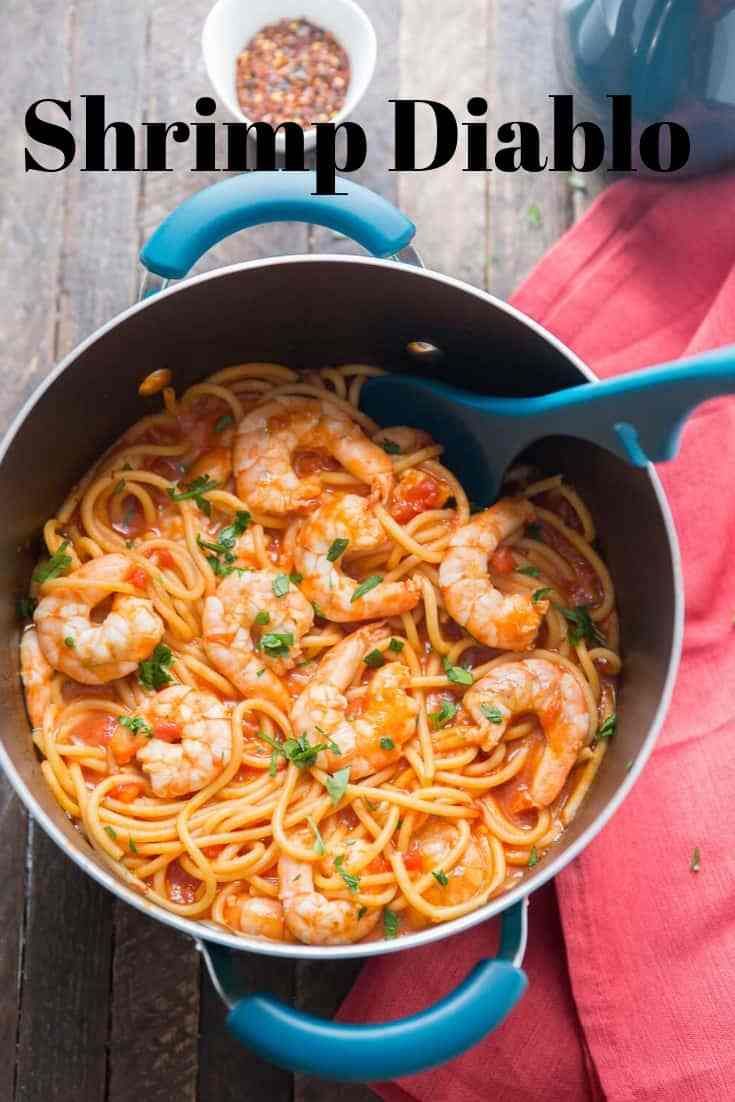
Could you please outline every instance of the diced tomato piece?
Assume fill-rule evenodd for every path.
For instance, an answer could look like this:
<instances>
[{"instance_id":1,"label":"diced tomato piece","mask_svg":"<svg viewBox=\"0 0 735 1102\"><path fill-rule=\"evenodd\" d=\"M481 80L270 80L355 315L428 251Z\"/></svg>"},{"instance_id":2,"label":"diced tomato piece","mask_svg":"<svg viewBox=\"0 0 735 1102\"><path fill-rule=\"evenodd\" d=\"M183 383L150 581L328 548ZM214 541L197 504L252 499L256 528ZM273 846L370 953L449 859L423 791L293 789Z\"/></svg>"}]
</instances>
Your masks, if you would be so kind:
<instances>
[{"instance_id":1,"label":"diced tomato piece","mask_svg":"<svg viewBox=\"0 0 735 1102\"><path fill-rule=\"evenodd\" d=\"M169 899L173 902L179 904L192 904L195 900L201 881L193 877L182 868L178 861L174 860L168 867L167 874L167 883Z\"/></svg>"},{"instance_id":2,"label":"diced tomato piece","mask_svg":"<svg viewBox=\"0 0 735 1102\"><path fill-rule=\"evenodd\" d=\"M325 452L313 451L302 451L295 454L293 461L293 468L298 477L304 478L320 471L338 470L340 465L332 456Z\"/></svg>"},{"instance_id":3,"label":"diced tomato piece","mask_svg":"<svg viewBox=\"0 0 735 1102\"><path fill-rule=\"evenodd\" d=\"M160 567L173 568L175 564L175 561L169 549L165 548L157 548L147 553L147 557L155 556L157 562Z\"/></svg>"},{"instance_id":4,"label":"diced tomato piece","mask_svg":"<svg viewBox=\"0 0 735 1102\"><path fill-rule=\"evenodd\" d=\"M495 551L490 560L490 565L491 569L500 574L508 574L515 570L515 558L510 548L506 547L500 547Z\"/></svg>"},{"instance_id":5,"label":"diced tomato piece","mask_svg":"<svg viewBox=\"0 0 735 1102\"><path fill-rule=\"evenodd\" d=\"M413 469L406 472L401 478L394 492L390 510L392 516L399 524L404 524L426 510L440 508L450 496L447 486L431 476Z\"/></svg>"},{"instance_id":6,"label":"diced tomato piece","mask_svg":"<svg viewBox=\"0 0 735 1102\"><path fill-rule=\"evenodd\" d=\"M142 735L137 735L119 724L110 741L110 749L118 764L123 765L131 761L140 747L146 743L147 739Z\"/></svg>"},{"instance_id":7,"label":"diced tomato piece","mask_svg":"<svg viewBox=\"0 0 735 1102\"><path fill-rule=\"evenodd\" d=\"M423 870L423 859L420 852L415 848L412 845L403 857L405 868L409 871L417 872Z\"/></svg>"},{"instance_id":8,"label":"diced tomato piece","mask_svg":"<svg viewBox=\"0 0 735 1102\"><path fill-rule=\"evenodd\" d=\"M391 867L383 855L379 854L371 861L368 867L368 872L376 874L387 872Z\"/></svg>"},{"instance_id":9,"label":"diced tomato piece","mask_svg":"<svg viewBox=\"0 0 735 1102\"><path fill-rule=\"evenodd\" d=\"M346 711L346 718L353 718L360 715L364 712L367 702L367 694L361 694L363 695L356 696L349 700Z\"/></svg>"},{"instance_id":10,"label":"diced tomato piece","mask_svg":"<svg viewBox=\"0 0 735 1102\"><path fill-rule=\"evenodd\" d=\"M114 787L110 791L110 796L115 799L125 803L132 803L144 790L144 786L142 782L128 782Z\"/></svg>"},{"instance_id":11,"label":"diced tomato piece","mask_svg":"<svg viewBox=\"0 0 735 1102\"><path fill-rule=\"evenodd\" d=\"M154 725L153 730L153 737L166 742L172 743L181 741L182 735L182 728L178 723L174 722L164 721Z\"/></svg>"},{"instance_id":12,"label":"diced tomato piece","mask_svg":"<svg viewBox=\"0 0 735 1102\"><path fill-rule=\"evenodd\" d=\"M211 846L203 847L202 851L206 857L213 859L217 857L225 847L221 845L213 845Z\"/></svg>"},{"instance_id":13,"label":"diced tomato piece","mask_svg":"<svg viewBox=\"0 0 735 1102\"><path fill-rule=\"evenodd\" d=\"M338 815L338 819L341 825L345 826L349 831L359 825L359 820L356 814L350 806L341 810Z\"/></svg>"},{"instance_id":14,"label":"diced tomato piece","mask_svg":"<svg viewBox=\"0 0 735 1102\"><path fill-rule=\"evenodd\" d=\"M86 716L77 723L74 728L74 735L91 746L107 746L116 732L118 725L116 718L106 714L97 712Z\"/></svg>"},{"instance_id":15,"label":"diced tomato piece","mask_svg":"<svg viewBox=\"0 0 735 1102\"><path fill-rule=\"evenodd\" d=\"M131 567L126 576L126 579L137 588L143 589L146 585L147 576L145 570L141 567Z\"/></svg>"},{"instance_id":16,"label":"diced tomato piece","mask_svg":"<svg viewBox=\"0 0 735 1102\"><path fill-rule=\"evenodd\" d=\"M119 517L111 522L113 529L127 538L135 538L141 535L148 527L142 508L136 498L128 495L121 504L121 511Z\"/></svg>"}]
</instances>

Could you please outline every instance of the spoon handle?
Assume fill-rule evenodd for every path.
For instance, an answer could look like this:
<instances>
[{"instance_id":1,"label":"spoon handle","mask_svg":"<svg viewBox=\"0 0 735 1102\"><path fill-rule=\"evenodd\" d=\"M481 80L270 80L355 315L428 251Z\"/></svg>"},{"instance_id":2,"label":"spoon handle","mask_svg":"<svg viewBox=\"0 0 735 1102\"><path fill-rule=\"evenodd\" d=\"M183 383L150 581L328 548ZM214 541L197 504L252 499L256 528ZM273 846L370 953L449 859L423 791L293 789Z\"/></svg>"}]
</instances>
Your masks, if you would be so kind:
<instances>
[{"instance_id":1,"label":"spoon handle","mask_svg":"<svg viewBox=\"0 0 735 1102\"><path fill-rule=\"evenodd\" d=\"M484 399L483 406L486 411L500 417L526 419L523 434L529 441L548 435L574 435L604 445L637 466L671 459L676 453L684 420L694 408L708 399L735 392L735 345L591 385L585 384L532 399Z\"/></svg>"}]
</instances>

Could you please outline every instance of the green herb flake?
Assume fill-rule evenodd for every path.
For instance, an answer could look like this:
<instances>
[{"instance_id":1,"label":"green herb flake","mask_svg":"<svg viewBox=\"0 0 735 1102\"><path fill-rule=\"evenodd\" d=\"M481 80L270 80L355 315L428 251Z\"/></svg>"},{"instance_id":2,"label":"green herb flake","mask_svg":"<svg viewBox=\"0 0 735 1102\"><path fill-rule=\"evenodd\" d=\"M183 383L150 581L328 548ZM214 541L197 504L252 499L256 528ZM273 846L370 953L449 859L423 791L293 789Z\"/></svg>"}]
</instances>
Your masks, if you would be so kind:
<instances>
[{"instance_id":1,"label":"green herb flake","mask_svg":"<svg viewBox=\"0 0 735 1102\"><path fill-rule=\"evenodd\" d=\"M325 849L322 837L320 832L318 826L312 816L307 816L307 823L315 837L314 852L319 856L323 856L325 852Z\"/></svg>"},{"instance_id":2,"label":"green herb flake","mask_svg":"<svg viewBox=\"0 0 735 1102\"><path fill-rule=\"evenodd\" d=\"M349 781L350 771L350 767L348 766L331 775L327 775L325 783L327 791L333 804L336 805L341 801L345 794Z\"/></svg>"},{"instance_id":3,"label":"green herb flake","mask_svg":"<svg viewBox=\"0 0 735 1102\"><path fill-rule=\"evenodd\" d=\"M266 610L260 610L256 615L254 620L255 624L262 625L267 625L270 621L270 613Z\"/></svg>"},{"instance_id":4,"label":"green herb flake","mask_svg":"<svg viewBox=\"0 0 735 1102\"><path fill-rule=\"evenodd\" d=\"M529 577L538 578L540 575L540 568L532 564L529 564L519 568L516 572Z\"/></svg>"},{"instance_id":5,"label":"green herb flake","mask_svg":"<svg viewBox=\"0 0 735 1102\"><path fill-rule=\"evenodd\" d=\"M545 599L552 593L552 587L543 587L534 591L532 595L532 600L535 604Z\"/></svg>"},{"instance_id":6,"label":"green herb flake","mask_svg":"<svg viewBox=\"0 0 735 1102\"><path fill-rule=\"evenodd\" d=\"M452 665L446 657L443 660L444 670L448 679L453 683L465 685L471 685L475 682L472 673L464 667Z\"/></svg>"},{"instance_id":7,"label":"green herb flake","mask_svg":"<svg viewBox=\"0 0 735 1102\"><path fill-rule=\"evenodd\" d=\"M202 513L209 517L211 513L211 503L202 496L218 488L218 483L205 474L195 479L190 483L182 485L182 490L170 488L167 492L172 501L177 502L188 500L193 500Z\"/></svg>"},{"instance_id":8,"label":"green herb flake","mask_svg":"<svg viewBox=\"0 0 735 1102\"><path fill-rule=\"evenodd\" d=\"M133 853L137 855L138 851L137 845L134 837L130 834L128 841L129 850Z\"/></svg>"},{"instance_id":9,"label":"green herb flake","mask_svg":"<svg viewBox=\"0 0 735 1102\"><path fill-rule=\"evenodd\" d=\"M385 907L383 914L383 925L384 937L389 940L397 937L400 925L400 918L399 914Z\"/></svg>"},{"instance_id":10,"label":"green herb flake","mask_svg":"<svg viewBox=\"0 0 735 1102\"><path fill-rule=\"evenodd\" d=\"M54 554L39 564L35 569L32 575L32 580L37 583L41 584L62 574L68 569L72 562L71 556L65 554L66 550L69 546L69 540L64 540Z\"/></svg>"},{"instance_id":11,"label":"green herb flake","mask_svg":"<svg viewBox=\"0 0 735 1102\"><path fill-rule=\"evenodd\" d=\"M225 414L217 418L219 419L215 422L214 429L215 433L220 433L230 426L234 425L234 417L230 414Z\"/></svg>"},{"instance_id":12,"label":"green herb flake","mask_svg":"<svg viewBox=\"0 0 735 1102\"><path fill-rule=\"evenodd\" d=\"M382 447L385 452L390 455L401 454L401 446L394 441L388 438L387 438L382 441Z\"/></svg>"},{"instance_id":13,"label":"green herb flake","mask_svg":"<svg viewBox=\"0 0 735 1102\"><path fill-rule=\"evenodd\" d=\"M366 655L363 660L366 665L371 668L377 669L385 665L385 659L381 651L375 648Z\"/></svg>"},{"instance_id":14,"label":"green herb flake","mask_svg":"<svg viewBox=\"0 0 735 1102\"><path fill-rule=\"evenodd\" d=\"M120 479L116 484L112 492L113 497L114 496L122 493L126 486L126 479Z\"/></svg>"},{"instance_id":15,"label":"green herb flake","mask_svg":"<svg viewBox=\"0 0 735 1102\"><path fill-rule=\"evenodd\" d=\"M303 575L299 572L295 571L289 574L289 579L291 583L295 586L300 585L303 580Z\"/></svg>"},{"instance_id":16,"label":"green herb flake","mask_svg":"<svg viewBox=\"0 0 735 1102\"><path fill-rule=\"evenodd\" d=\"M590 617L587 606L578 605L573 608L567 608L556 604L557 609L568 622L568 638L571 645L576 646L583 640L593 645L606 645L606 638Z\"/></svg>"},{"instance_id":17,"label":"green herb flake","mask_svg":"<svg viewBox=\"0 0 735 1102\"><path fill-rule=\"evenodd\" d=\"M19 619L23 620L27 620L31 619L38 603L37 600L31 597L26 597L17 599L16 606L16 611Z\"/></svg>"},{"instance_id":18,"label":"green herb flake","mask_svg":"<svg viewBox=\"0 0 735 1102\"><path fill-rule=\"evenodd\" d=\"M150 737L154 733L151 727L141 716L117 716L118 723L135 734L142 734Z\"/></svg>"},{"instance_id":19,"label":"green herb flake","mask_svg":"<svg viewBox=\"0 0 735 1102\"><path fill-rule=\"evenodd\" d=\"M349 540L346 538L336 538L332 543L327 553L327 560L332 563L338 560L345 552L349 544Z\"/></svg>"},{"instance_id":20,"label":"green herb flake","mask_svg":"<svg viewBox=\"0 0 735 1102\"><path fill-rule=\"evenodd\" d=\"M64 638L64 645L68 648L75 649L76 645L75 640L72 636L68 636Z\"/></svg>"},{"instance_id":21,"label":"green herb flake","mask_svg":"<svg viewBox=\"0 0 735 1102\"><path fill-rule=\"evenodd\" d=\"M442 887L446 887L449 881L447 876L445 872L441 869L432 871L432 875L435 879Z\"/></svg>"},{"instance_id":22,"label":"green herb flake","mask_svg":"<svg viewBox=\"0 0 735 1102\"><path fill-rule=\"evenodd\" d=\"M503 715L499 708L495 706L484 704L480 704L480 713L491 723L498 725L503 724Z\"/></svg>"},{"instance_id":23,"label":"green herb flake","mask_svg":"<svg viewBox=\"0 0 735 1102\"><path fill-rule=\"evenodd\" d=\"M342 879L346 885L349 891L354 893L359 890L360 882L359 876L351 874L344 868L344 855L340 855L335 858L334 864L336 872Z\"/></svg>"},{"instance_id":24,"label":"green herb flake","mask_svg":"<svg viewBox=\"0 0 735 1102\"><path fill-rule=\"evenodd\" d=\"M530 226L535 229L539 228L543 222L542 214L538 204L533 203L528 207L527 214L527 219Z\"/></svg>"},{"instance_id":25,"label":"green herb flake","mask_svg":"<svg viewBox=\"0 0 735 1102\"><path fill-rule=\"evenodd\" d=\"M536 847L532 846L530 850L528 859L527 863L527 867L532 868L538 863L540 859Z\"/></svg>"},{"instance_id":26,"label":"green herb flake","mask_svg":"<svg viewBox=\"0 0 735 1102\"><path fill-rule=\"evenodd\" d=\"M380 748L386 751L391 751L395 749L395 745L393 740L389 737L382 737L380 740Z\"/></svg>"},{"instance_id":27,"label":"green herb flake","mask_svg":"<svg viewBox=\"0 0 735 1102\"><path fill-rule=\"evenodd\" d=\"M117 835L114 829L111 826L107 825L104 828L105 831L112 840L116 842Z\"/></svg>"},{"instance_id":28,"label":"green herb flake","mask_svg":"<svg viewBox=\"0 0 735 1102\"><path fill-rule=\"evenodd\" d=\"M290 647L294 646L294 637L293 633L287 632L282 633L266 633L262 635L259 644L259 648L265 652L269 657L284 657L288 655Z\"/></svg>"},{"instance_id":29,"label":"green herb flake","mask_svg":"<svg viewBox=\"0 0 735 1102\"><path fill-rule=\"evenodd\" d=\"M368 910L367 906L361 905L357 911L357 920L359 921L367 914Z\"/></svg>"},{"instance_id":30,"label":"green herb flake","mask_svg":"<svg viewBox=\"0 0 735 1102\"><path fill-rule=\"evenodd\" d=\"M428 718L432 726L436 731L446 726L455 716L458 709L456 703L444 700L439 709L429 714Z\"/></svg>"},{"instance_id":31,"label":"green herb flake","mask_svg":"<svg viewBox=\"0 0 735 1102\"><path fill-rule=\"evenodd\" d=\"M525 531L527 537L539 541L543 541L543 530L541 524L535 522L527 524Z\"/></svg>"},{"instance_id":32,"label":"green herb flake","mask_svg":"<svg viewBox=\"0 0 735 1102\"><path fill-rule=\"evenodd\" d=\"M371 575L358 584L351 597L351 604L358 600L382 582L384 578L380 575Z\"/></svg>"},{"instance_id":33,"label":"green herb flake","mask_svg":"<svg viewBox=\"0 0 735 1102\"><path fill-rule=\"evenodd\" d=\"M616 733L617 717L616 713L609 714L600 726L595 736L596 740L613 738Z\"/></svg>"},{"instance_id":34,"label":"green herb flake","mask_svg":"<svg viewBox=\"0 0 735 1102\"><path fill-rule=\"evenodd\" d=\"M699 846L694 848L690 862L690 869L693 873L697 873L700 871L701 863L701 855Z\"/></svg>"},{"instance_id":35,"label":"green herb flake","mask_svg":"<svg viewBox=\"0 0 735 1102\"><path fill-rule=\"evenodd\" d=\"M278 598L285 596L289 592L290 582L289 577L284 573L279 573L274 579L272 585L273 594Z\"/></svg>"},{"instance_id":36,"label":"green herb flake","mask_svg":"<svg viewBox=\"0 0 735 1102\"><path fill-rule=\"evenodd\" d=\"M163 644L159 643L154 650L150 658L139 663L139 680L144 687L156 691L171 683L173 679L167 669L171 664L173 656L170 648Z\"/></svg>"},{"instance_id":37,"label":"green herb flake","mask_svg":"<svg viewBox=\"0 0 735 1102\"><path fill-rule=\"evenodd\" d=\"M399 653L403 651L405 645L403 641L394 637L390 639L388 648L391 652L395 653Z\"/></svg>"},{"instance_id":38,"label":"green herb flake","mask_svg":"<svg viewBox=\"0 0 735 1102\"><path fill-rule=\"evenodd\" d=\"M325 614L317 602L313 601L311 603L314 613L315 617L322 619L327 619Z\"/></svg>"}]
</instances>

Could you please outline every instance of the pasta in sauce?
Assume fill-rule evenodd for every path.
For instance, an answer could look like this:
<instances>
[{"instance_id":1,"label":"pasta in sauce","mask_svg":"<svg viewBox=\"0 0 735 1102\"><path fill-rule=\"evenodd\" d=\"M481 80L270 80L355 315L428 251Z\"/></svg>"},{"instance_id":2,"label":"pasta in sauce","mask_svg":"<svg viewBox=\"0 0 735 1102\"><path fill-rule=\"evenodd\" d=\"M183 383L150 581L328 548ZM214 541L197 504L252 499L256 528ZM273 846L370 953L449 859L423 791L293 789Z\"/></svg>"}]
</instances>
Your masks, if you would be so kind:
<instances>
[{"instance_id":1,"label":"pasta in sauce","mask_svg":"<svg viewBox=\"0 0 735 1102\"><path fill-rule=\"evenodd\" d=\"M57 801L119 877L151 901L175 913L252 936L314 944L341 944L410 932L466 914L515 885L563 833L592 783L615 729L615 683L621 667L613 585L596 549L593 517L572 486L524 467L511 471L501 501L475 512L454 475L441 462L442 444L408 425L381 429L359 410L360 386L379 368L350 364L301 374L276 364L250 363L221 370L177 397L166 372L156 372L141 388L144 394L162 388L163 408L138 420L77 485L43 532L48 554L32 576L33 620L21 637L22 676L41 769Z\"/></svg>"}]
</instances>

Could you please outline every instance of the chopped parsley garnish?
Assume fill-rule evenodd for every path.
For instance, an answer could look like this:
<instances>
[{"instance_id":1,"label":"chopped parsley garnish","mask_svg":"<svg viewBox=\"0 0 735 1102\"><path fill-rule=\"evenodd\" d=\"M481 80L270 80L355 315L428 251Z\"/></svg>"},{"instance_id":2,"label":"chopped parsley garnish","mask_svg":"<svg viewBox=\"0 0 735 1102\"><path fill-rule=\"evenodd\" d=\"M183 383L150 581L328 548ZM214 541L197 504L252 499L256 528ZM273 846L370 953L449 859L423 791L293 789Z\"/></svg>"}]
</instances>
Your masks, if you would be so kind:
<instances>
[{"instance_id":1,"label":"chopped parsley garnish","mask_svg":"<svg viewBox=\"0 0 735 1102\"><path fill-rule=\"evenodd\" d=\"M188 500L193 500L202 513L207 516L211 516L211 503L201 495L218 488L218 483L205 474L195 479L190 483L184 485L182 490L170 489L167 492L172 501L177 502Z\"/></svg>"},{"instance_id":2,"label":"chopped parsley garnish","mask_svg":"<svg viewBox=\"0 0 735 1102\"><path fill-rule=\"evenodd\" d=\"M397 936L400 924L400 918L399 914L385 907L383 914L383 923L384 937L391 940Z\"/></svg>"},{"instance_id":3,"label":"chopped parsley garnish","mask_svg":"<svg viewBox=\"0 0 735 1102\"><path fill-rule=\"evenodd\" d=\"M498 725L503 723L503 715L499 708L495 706L484 704L480 704L480 712L489 722Z\"/></svg>"},{"instance_id":4,"label":"chopped parsley garnish","mask_svg":"<svg viewBox=\"0 0 735 1102\"><path fill-rule=\"evenodd\" d=\"M430 713L428 717L434 729L437 730L442 728L454 718L458 709L456 703L444 700L439 709Z\"/></svg>"},{"instance_id":5,"label":"chopped parsley garnish","mask_svg":"<svg viewBox=\"0 0 735 1102\"><path fill-rule=\"evenodd\" d=\"M31 597L27 597L23 598L19 598L16 603L16 608L17 614L20 619L31 619L38 603L37 600Z\"/></svg>"},{"instance_id":6,"label":"chopped parsley garnish","mask_svg":"<svg viewBox=\"0 0 735 1102\"><path fill-rule=\"evenodd\" d=\"M441 869L432 871L432 875L435 879L442 887L446 887L448 883L448 878L445 872Z\"/></svg>"},{"instance_id":7,"label":"chopped parsley garnish","mask_svg":"<svg viewBox=\"0 0 735 1102\"><path fill-rule=\"evenodd\" d=\"M401 452L401 446L394 441L388 438L386 438L382 443L383 450L389 455L400 454Z\"/></svg>"},{"instance_id":8,"label":"chopped parsley garnish","mask_svg":"<svg viewBox=\"0 0 735 1102\"><path fill-rule=\"evenodd\" d=\"M571 645L575 646L583 640L594 645L606 645L606 640L603 634L590 618L587 606L578 605L573 608L566 608L557 604L556 609L564 616L570 626L568 630L568 638Z\"/></svg>"},{"instance_id":9,"label":"chopped parsley garnish","mask_svg":"<svg viewBox=\"0 0 735 1102\"><path fill-rule=\"evenodd\" d=\"M306 732L298 738L290 738L280 743L262 731L258 731L256 736L271 746L273 753L271 760L271 768L273 768L274 756L280 756L296 765L300 769L313 765L319 753L323 750L328 748L326 744L322 743L315 745L310 744Z\"/></svg>"},{"instance_id":10,"label":"chopped parsley garnish","mask_svg":"<svg viewBox=\"0 0 735 1102\"><path fill-rule=\"evenodd\" d=\"M52 579L65 572L71 564L72 560L70 556L65 553L69 545L69 540L64 540L54 554L39 564L34 571L32 575L32 580L37 583L42 584L47 581Z\"/></svg>"},{"instance_id":11,"label":"chopped parsley garnish","mask_svg":"<svg viewBox=\"0 0 735 1102\"><path fill-rule=\"evenodd\" d=\"M530 850L528 859L527 863L527 867L531 868L535 866L540 860L536 847L532 846Z\"/></svg>"},{"instance_id":12,"label":"chopped parsley garnish","mask_svg":"<svg viewBox=\"0 0 735 1102\"><path fill-rule=\"evenodd\" d=\"M380 746L382 750L389 751L395 749L395 745L393 740L389 737L382 737L380 740Z\"/></svg>"},{"instance_id":13,"label":"chopped parsley garnish","mask_svg":"<svg viewBox=\"0 0 735 1102\"><path fill-rule=\"evenodd\" d=\"M75 640L72 636L68 636L64 638L64 644L67 648L74 649L76 646Z\"/></svg>"},{"instance_id":14,"label":"chopped parsley garnish","mask_svg":"<svg viewBox=\"0 0 735 1102\"><path fill-rule=\"evenodd\" d=\"M540 576L540 568L532 564L529 564L522 567L518 568L517 572L523 575L536 578Z\"/></svg>"},{"instance_id":15,"label":"chopped parsley garnish","mask_svg":"<svg viewBox=\"0 0 735 1102\"><path fill-rule=\"evenodd\" d=\"M359 922L367 913L368 908L362 904L357 911L357 918Z\"/></svg>"},{"instance_id":16,"label":"chopped parsley garnish","mask_svg":"<svg viewBox=\"0 0 735 1102\"><path fill-rule=\"evenodd\" d=\"M700 872L701 862L701 855L699 847L694 848L690 862L690 870L695 873Z\"/></svg>"},{"instance_id":17,"label":"chopped parsley garnish","mask_svg":"<svg viewBox=\"0 0 735 1102\"><path fill-rule=\"evenodd\" d=\"M214 553L212 556L207 556L207 560L216 575L220 577L227 576L237 569L232 565L235 561L234 550L238 537L244 533L251 521L251 515L246 511L238 511L235 515L235 519L227 526L221 529L217 536L216 541L204 541L199 534L196 540L199 546Z\"/></svg>"},{"instance_id":18,"label":"chopped parsley garnish","mask_svg":"<svg viewBox=\"0 0 735 1102\"><path fill-rule=\"evenodd\" d=\"M113 496L122 493L126 486L126 479L120 479L116 484L112 492Z\"/></svg>"},{"instance_id":19,"label":"chopped parsley garnish","mask_svg":"<svg viewBox=\"0 0 735 1102\"><path fill-rule=\"evenodd\" d=\"M139 680L144 687L153 690L159 690L171 683L172 678L167 668L172 663L172 651L164 644L159 643L154 650L150 658L139 663Z\"/></svg>"},{"instance_id":20,"label":"chopped parsley garnish","mask_svg":"<svg viewBox=\"0 0 735 1102\"><path fill-rule=\"evenodd\" d=\"M448 679L453 683L465 685L471 685L475 682L472 673L464 667L452 665L446 656L443 660L444 670Z\"/></svg>"},{"instance_id":21,"label":"chopped parsley garnish","mask_svg":"<svg viewBox=\"0 0 735 1102\"><path fill-rule=\"evenodd\" d=\"M543 530L541 525L535 521L527 525L525 530L527 538L543 541Z\"/></svg>"},{"instance_id":22,"label":"chopped parsley garnish","mask_svg":"<svg viewBox=\"0 0 735 1102\"><path fill-rule=\"evenodd\" d=\"M131 731L134 734L142 734L150 737L153 733L151 726L140 716L118 716L117 719L119 724Z\"/></svg>"},{"instance_id":23,"label":"chopped parsley garnish","mask_svg":"<svg viewBox=\"0 0 735 1102\"><path fill-rule=\"evenodd\" d=\"M260 610L256 615L254 619L255 624L262 625L267 625L270 621L270 613L266 610Z\"/></svg>"},{"instance_id":24,"label":"chopped parsley garnish","mask_svg":"<svg viewBox=\"0 0 735 1102\"><path fill-rule=\"evenodd\" d=\"M344 868L344 855L339 855L334 862L335 870L345 883L349 891L354 893L359 890L360 882L359 876L351 874Z\"/></svg>"},{"instance_id":25,"label":"chopped parsley garnish","mask_svg":"<svg viewBox=\"0 0 735 1102\"><path fill-rule=\"evenodd\" d=\"M230 524L222 528L218 534L218 541L221 546L228 550L232 550L235 545L237 538L245 532L251 523L251 514L247 511L242 510L236 512L234 519Z\"/></svg>"},{"instance_id":26,"label":"chopped parsley garnish","mask_svg":"<svg viewBox=\"0 0 735 1102\"><path fill-rule=\"evenodd\" d=\"M616 734L617 717L616 713L608 715L599 728L595 736L595 740L612 738Z\"/></svg>"},{"instance_id":27,"label":"chopped parsley garnish","mask_svg":"<svg viewBox=\"0 0 735 1102\"><path fill-rule=\"evenodd\" d=\"M394 637L390 640L388 648L391 652L398 653L403 651L405 643L401 640Z\"/></svg>"},{"instance_id":28,"label":"chopped parsley garnish","mask_svg":"<svg viewBox=\"0 0 735 1102\"><path fill-rule=\"evenodd\" d=\"M104 828L105 831L114 842L117 838L117 835L114 829L111 826L107 825Z\"/></svg>"},{"instance_id":29,"label":"chopped parsley garnish","mask_svg":"<svg viewBox=\"0 0 735 1102\"><path fill-rule=\"evenodd\" d=\"M294 645L294 633L286 632L284 633L266 633L262 635L258 645L259 649L263 650L269 657L284 657L288 655L290 647Z\"/></svg>"},{"instance_id":30,"label":"chopped parsley garnish","mask_svg":"<svg viewBox=\"0 0 735 1102\"><path fill-rule=\"evenodd\" d=\"M128 845L131 852L138 855L138 850L136 842L134 837L130 834L128 841Z\"/></svg>"},{"instance_id":31,"label":"chopped parsley garnish","mask_svg":"<svg viewBox=\"0 0 735 1102\"><path fill-rule=\"evenodd\" d=\"M386 661L381 651L375 648L366 655L363 660L368 667L376 669L382 667Z\"/></svg>"},{"instance_id":32,"label":"chopped parsley garnish","mask_svg":"<svg viewBox=\"0 0 735 1102\"><path fill-rule=\"evenodd\" d=\"M532 595L532 601L536 603L547 598L552 591L552 587L543 587L534 591Z\"/></svg>"},{"instance_id":33,"label":"chopped parsley garnish","mask_svg":"<svg viewBox=\"0 0 735 1102\"><path fill-rule=\"evenodd\" d=\"M327 560L330 562L335 562L343 555L349 544L349 540L346 538L336 538L332 543L327 553Z\"/></svg>"},{"instance_id":34,"label":"chopped parsley garnish","mask_svg":"<svg viewBox=\"0 0 735 1102\"><path fill-rule=\"evenodd\" d=\"M327 791L334 805L338 804L344 796L349 782L350 771L350 767L348 766L331 775L327 775L325 783Z\"/></svg>"},{"instance_id":35,"label":"chopped parsley garnish","mask_svg":"<svg viewBox=\"0 0 735 1102\"><path fill-rule=\"evenodd\" d=\"M272 585L273 594L278 598L285 596L288 593L290 585L290 578L284 573L279 573L274 579Z\"/></svg>"},{"instance_id":36,"label":"chopped parsley garnish","mask_svg":"<svg viewBox=\"0 0 735 1102\"><path fill-rule=\"evenodd\" d=\"M382 582L384 578L380 575L372 575L358 584L351 597L351 604L359 599Z\"/></svg>"},{"instance_id":37,"label":"chopped parsley garnish","mask_svg":"<svg viewBox=\"0 0 735 1102\"><path fill-rule=\"evenodd\" d=\"M295 571L289 574L289 579L292 584L296 586L300 585L303 580L303 575L300 573Z\"/></svg>"},{"instance_id":38,"label":"chopped parsley garnish","mask_svg":"<svg viewBox=\"0 0 735 1102\"><path fill-rule=\"evenodd\" d=\"M215 422L214 429L215 433L220 433L234 424L234 417L230 414L224 414Z\"/></svg>"},{"instance_id":39,"label":"chopped parsley garnish","mask_svg":"<svg viewBox=\"0 0 735 1102\"><path fill-rule=\"evenodd\" d=\"M541 211L538 205L534 203L529 206L527 212L527 218L529 223L532 227L537 228L541 226L543 220Z\"/></svg>"},{"instance_id":40,"label":"chopped parsley garnish","mask_svg":"<svg viewBox=\"0 0 735 1102\"><path fill-rule=\"evenodd\" d=\"M323 619L327 619L325 614L317 602L313 601L311 603L314 613L315 617Z\"/></svg>"},{"instance_id":41,"label":"chopped parsley garnish","mask_svg":"<svg viewBox=\"0 0 735 1102\"><path fill-rule=\"evenodd\" d=\"M315 837L314 850L317 855L321 856L325 854L325 849L322 837L318 827L312 816L307 816L307 822Z\"/></svg>"}]
</instances>

